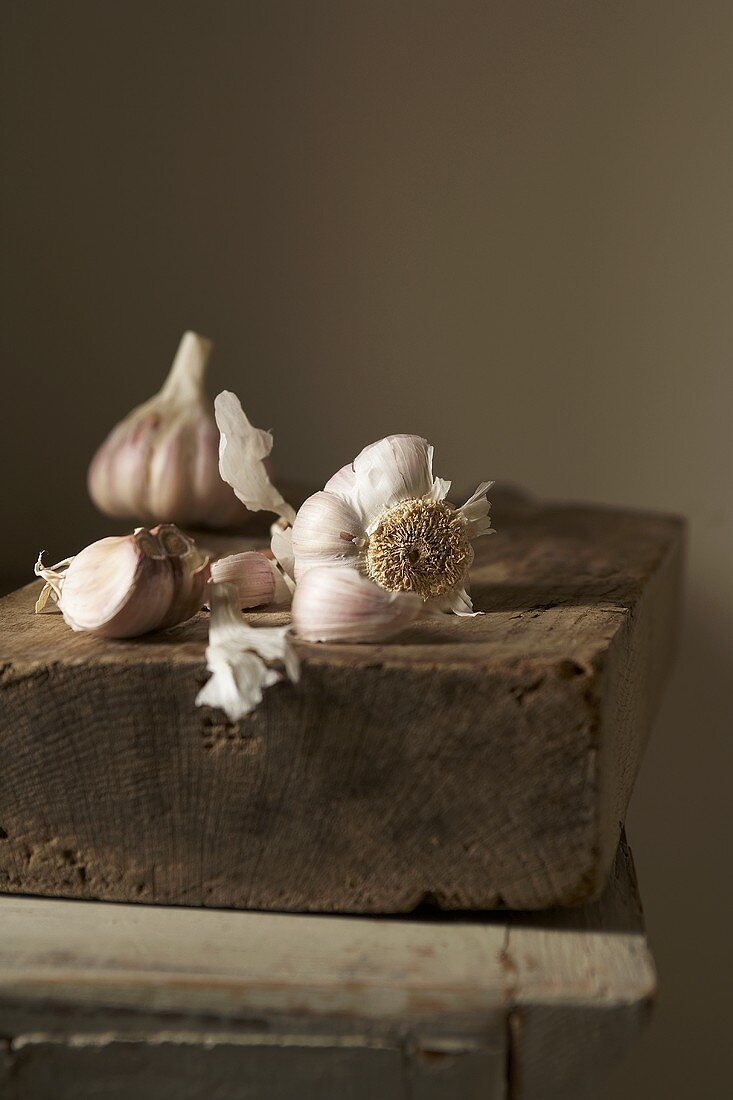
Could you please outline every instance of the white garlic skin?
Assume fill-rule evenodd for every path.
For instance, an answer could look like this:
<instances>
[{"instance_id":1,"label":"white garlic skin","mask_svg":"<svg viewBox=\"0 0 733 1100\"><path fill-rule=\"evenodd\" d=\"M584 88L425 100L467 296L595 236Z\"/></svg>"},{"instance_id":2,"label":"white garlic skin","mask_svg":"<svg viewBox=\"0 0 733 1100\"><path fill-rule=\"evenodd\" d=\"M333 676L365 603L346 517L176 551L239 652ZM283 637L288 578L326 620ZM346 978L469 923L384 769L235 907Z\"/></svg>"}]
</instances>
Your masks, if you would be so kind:
<instances>
[{"instance_id":1,"label":"white garlic skin","mask_svg":"<svg viewBox=\"0 0 733 1100\"><path fill-rule=\"evenodd\" d=\"M291 535L295 581L298 585L310 570L323 564L324 557L328 556L332 561L356 567L360 553L356 537L363 532L349 530L354 518L352 509L336 494L328 491L319 491L311 496L301 505L294 522Z\"/></svg>"},{"instance_id":2,"label":"white garlic skin","mask_svg":"<svg viewBox=\"0 0 733 1100\"><path fill-rule=\"evenodd\" d=\"M311 567L297 584L293 598L292 609L293 629L300 638L317 642L380 642L400 632L422 614L424 605L418 594L410 592L389 592L348 566L325 565Z\"/></svg>"},{"instance_id":3,"label":"white garlic skin","mask_svg":"<svg viewBox=\"0 0 733 1100\"><path fill-rule=\"evenodd\" d=\"M87 547L74 557L60 580L59 607L67 623L76 631L88 631L104 637L118 639L135 637L184 622L198 612L204 604L206 583L209 577L209 561L193 542L173 525L163 525L150 531L140 528L132 535L104 538Z\"/></svg>"},{"instance_id":4,"label":"white garlic skin","mask_svg":"<svg viewBox=\"0 0 733 1100\"><path fill-rule=\"evenodd\" d=\"M133 410L111 432L95 454L88 472L88 487L91 498L103 513L119 519L136 519L145 523L170 522L190 527L223 528L239 523L249 514L219 473L219 432L204 387L204 376L213 345L209 339L187 331L182 338L169 375L159 393Z\"/></svg>"},{"instance_id":5,"label":"white garlic skin","mask_svg":"<svg viewBox=\"0 0 733 1100\"><path fill-rule=\"evenodd\" d=\"M262 700L265 689L281 681L285 677L296 683L300 675L300 664L297 652L290 642L290 629L289 625L253 627L242 617L236 585L210 582L208 595L211 611L206 659L211 676L196 697L196 705L221 708L233 722L252 712ZM273 662L284 667L284 671L271 667Z\"/></svg>"}]
</instances>

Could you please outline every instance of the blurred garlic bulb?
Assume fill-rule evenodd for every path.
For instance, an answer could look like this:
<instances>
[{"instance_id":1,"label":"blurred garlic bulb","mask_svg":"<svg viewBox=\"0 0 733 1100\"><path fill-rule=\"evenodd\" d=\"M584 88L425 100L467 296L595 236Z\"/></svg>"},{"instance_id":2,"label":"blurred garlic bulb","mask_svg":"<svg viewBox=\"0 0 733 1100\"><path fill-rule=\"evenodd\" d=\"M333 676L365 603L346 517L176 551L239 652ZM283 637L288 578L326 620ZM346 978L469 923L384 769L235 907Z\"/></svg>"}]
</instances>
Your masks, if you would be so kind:
<instances>
[{"instance_id":1,"label":"blurred garlic bulb","mask_svg":"<svg viewBox=\"0 0 733 1100\"><path fill-rule=\"evenodd\" d=\"M373 642L383 640L399 632L415 620L423 611L423 601L417 593L387 591L353 569L336 568L327 565L312 567L299 582L293 595L292 620L295 633L306 640L328 642Z\"/></svg>"},{"instance_id":2,"label":"blurred garlic bulb","mask_svg":"<svg viewBox=\"0 0 733 1100\"><path fill-rule=\"evenodd\" d=\"M129 638L182 623L197 613L204 604L206 586L209 576L209 561L192 540L170 523L147 530L140 528L128 536L103 538L87 547L77 555L50 568L44 566L40 555L33 571L46 582L36 605L36 612L42 611L50 596L57 602L66 622L74 631L88 631L109 638Z\"/></svg>"},{"instance_id":3,"label":"blurred garlic bulb","mask_svg":"<svg viewBox=\"0 0 733 1100\"><path fill-rule=\"evenodd\" d=\"M226 583L234 586L238 595L240 609L261 607L273 603L289 603L292 595L276 561L265 552L255 551L248 551L219 559L211 564L211 580L217 583Z\"/></svg>"},{"instance_id":4,"label":"blurred garlic bulb","mask_svg":"<svg viewBox=\"0 0 733 1100\"><path fill-rule=\"evenodd\" d=\"M229 486L222 481L218 469L219 436L211 405L205 395L204 376L213 345L211 341L192 332L185 332L181 340L170 373L159 393L132 411L110 434L97 451L89 468L88 485L90 496L99 509L106 514L121 519L137 519L149 523L164 521L192 527L227 527L243 520L247 513Z\"/></svg>"}]
</instances>

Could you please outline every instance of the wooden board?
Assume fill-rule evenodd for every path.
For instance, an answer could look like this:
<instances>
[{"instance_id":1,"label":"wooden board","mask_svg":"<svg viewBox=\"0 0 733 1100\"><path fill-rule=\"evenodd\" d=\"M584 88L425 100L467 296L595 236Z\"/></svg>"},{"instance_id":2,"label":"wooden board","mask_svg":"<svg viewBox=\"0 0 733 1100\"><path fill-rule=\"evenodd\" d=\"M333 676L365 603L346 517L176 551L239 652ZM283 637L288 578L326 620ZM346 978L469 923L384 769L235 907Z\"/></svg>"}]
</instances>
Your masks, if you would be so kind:
<instances>
[{"instance_id":1,"label":"wooden board","mask_svg":"<svg viewBox=\"0 0 733 1100\"><path fill-rule=\"evenodd\" d=\"M643 1024L655 990L655 972L644 935L630 854L622 843L608 888L601 901L580 910L467 919L377 919L192 910L18 898L0 898L0 1035L6 1035L4 1057L0 1052L0 1092L5 1100L64 1100L92 1096L160 1100L208 1097L227 1100L471 1100L587 1100Z\"/></svg>"},{"instance_id":2,"label":"wooden board","mask_svg":"<svg viewBox=\"0 0 733 1100\"><path fill-rule=\"evenodd\" d=\"M473 577L474 602L487 614L469 621L443 615L414 627L395 643L352 646L300 644L304 672L299 685L278 684L250 718L232 725L221 712L194 708L194 697L205 680L206 615L174 631L129 642L113 642L71 632L59 615L33 616L34 584L0 601L0 892L297 911L401 912L425 905L446 909L535 908L581 903L600 894L613 857L624 813L673 649L682 570L683 524L671 517L585 506L545 505L507 494L496 498L497 535L480 541ZM258 624L287 621L277 611L251 615Z\"/></svg>"}]
</instances>

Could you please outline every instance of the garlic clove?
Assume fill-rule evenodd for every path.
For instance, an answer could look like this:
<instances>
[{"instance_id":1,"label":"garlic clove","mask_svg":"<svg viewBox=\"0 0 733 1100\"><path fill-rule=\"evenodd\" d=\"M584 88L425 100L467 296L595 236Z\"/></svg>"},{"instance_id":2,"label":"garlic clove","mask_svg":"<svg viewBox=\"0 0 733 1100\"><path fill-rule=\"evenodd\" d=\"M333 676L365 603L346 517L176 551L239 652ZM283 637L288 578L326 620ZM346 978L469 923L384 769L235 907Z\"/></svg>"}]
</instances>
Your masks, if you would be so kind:
<instances>
[{"instance_id":1,"label":"garlic clove","mask_svg":"<svg viewBox=\"0 0 733 1100\"><path fill-rule=\"evenodd\" d=\"M74 557L52 568L44 567L40 556L34 571L47 582L36 604L36 611L42 610L50 593L57 602L66 622L74 631L86 631L110 638L128 638L176 625L192 617L203 605L204 588L209 576L208 558L200 552L193 542L172 525L164 525L151 532L139 527L132 535L104 538L87 547Z\"/></svg>"},{"instance_id":2,"label":"garlic clove","mask_svg":"<svg viewBox=\"0 0 733 1100\"><path fill-rule=\"evenodd\" d=\"M146 483L148 459L160 425L160 413L143 408L134 412L113 430L94 456L88 472L88 487L91 498L98 508L106 514L118 518L145 518L146 504L141 498L141 487Z\"/></svg>"},{"instance_id":3,"label":"garlic clove","mask_svg":"<svg viewBox=\"0 0 733 1100\"><path fill-rule=\"evenodd\" d=\"M166 612L173 596L173 576L168 566L165 554L157 540L142 528L132 536L108 537L91 544L74 557L62 580L59 605L66 621L75 631L91 631L107 637L124 638L146 633L156 627Z\"/></svg>"},{"instance_id":4,"label":"garlic clove","mask_svg":"<svg viewBox=\"0 0 733 1100\"><path fill-rule=\"evenodd\" d=\"M432 468L434 448L426 439L413 435L391 435L365 447L354 460L353 467L355 475L353 497L358 506L360 515L367 530L385 508L406 499L419 498L429 494L433 486Z\"/></svg>"},{"instance_id":5,"label":"garlic clove","mask_svg":"<svg viewBox=\"0 0 733 1100\"><path fill-rule=\"evenodd\" d=\"M270 432L254 427L249 421L236 395L224 390L215 399L215 419L220 432L219 457L219 469L222 479L231 486L239 499L250 511L272 511L291 524L295 517L295 510L286 501L271 482L265 460L270 453L273 445L273 438Z\"/></svg>"},{"instance_id":6,"label":"garlic clove","mask_svg":"<svg viewBox=\"0 0 733 1100\"><path fill-rule=\"evenodd\" d=\"M292 547L295 565L295 579L299 583L309 569L320 565L355 565L359 554L359 545L365 534L363 527L352 506L338 495L324 490L314 494L304 502L297 514L292 531Z\"/></svg>"},{"instance_id":7,"label":"garlic clove","mask_svg":"<svg viewBox=\"0 0 733 1100\"><path fill-rule=\"evenodd\" d=\"M224 483L218 473L219 438L211 406L204 391L204 376L213 345L209 339L188 331L182 338L169 375L159 393L130 412L100 446L89 467L88 488L93 501L104 513L117 518L135 518L146 522L169 521L188 526L226 527L245 519L246 513L229 486Z\"/></svg>"},{"instance_id":8,"label":"garlic clove","mask_svg":"<svg viewBox=\"0 0 733 1100\"><path fill-rule=\"evenodd\" d=\"M353 463L348 463L336 472L325 484L324 490L339 495L344 495L348 498L355 490L355 480L356 476L353 467Z\"/></svg>"},{"instance_id":9,"label":"garlic clove","mask_svg":"<svg viewBox=\"0 0 733 1100\"><path fill-rule=\"evenodd\" d=\"M271 668L266 662L282 663L288 678L295 683L299 678L299 660L289 638L290 627L251 627L242 618L239 607L239 595L235 585L212 582L209 586L209 599L211 610L209 641L206 652L207 667L212 675L196 697L196 704L223 709L231 721L236 721L250 713L262 701L264 689L280 681L283 677L279 670Z\"/></svg>"},{"instance_id":10,"label":"garlic clove","mask_svg":"<svg viewBox=\"0 0 733 1100\"><path fill-rule=\"evenodd\" d=\"M172 597L168 609L157 625L156 629L166 629L186 621L201 610L205 602L205 591L210 575L210 564L209 557L199 549L195 542L172 524L157 525L149 534L157 539L167 557L174 581Z\"/></svg>"},{"instance_id":11,"label":"garlic clove","mask_svg":"<svg viewBox=\"0 0 733 1100\"><path fill-rule=\"evenodd\" d=\"M211 565L211 579L218 583L229 583L236 586L239 594L241 609L260 607L274 604L283 606L290 605L295 584L284 570L281 563L270 550L245 552L217 560Z\"/></svg>"},{"instance_id":12,"label":"garlic clove","mask_svg":"<svg viewBox=\"0 0 733 1100\"><path fill-rule=\"evenodd\" d=\"M319 642L376 642L389 638L411 624L423 612L423 600L414 592L388 592L363 576L354 569L329 566L319 566L310 569L298 584L293 598L292 613L293 627L297 635L307 640Z\"/></svg>"},{"instance_id":13,"label":"garlic clove","mask_svg":"<svg viewBox=\"0 0 733 1100\"><path fill-rule=\"evenodd\" d=\"M189 457L187 453L190 433L197 431L185 420L174 420L168 429L160 432L148 458L147 475L149 479L144 519L181 517L186 514L191 484Z\"/></svg>"},{"instance_id":14,"label":"garlic clove","mask_svg":"<svg viewBox=\"0 0 733 1100\"><path fill-rule=\"evenodd\" d=\"M275 598L276 580L274 563L259 551L251 551L228 556L213 562L211 566L211 578L214 583L231 583L237 590L240 608L254 608L272 603Z\"/></svg>"}]
</instances>

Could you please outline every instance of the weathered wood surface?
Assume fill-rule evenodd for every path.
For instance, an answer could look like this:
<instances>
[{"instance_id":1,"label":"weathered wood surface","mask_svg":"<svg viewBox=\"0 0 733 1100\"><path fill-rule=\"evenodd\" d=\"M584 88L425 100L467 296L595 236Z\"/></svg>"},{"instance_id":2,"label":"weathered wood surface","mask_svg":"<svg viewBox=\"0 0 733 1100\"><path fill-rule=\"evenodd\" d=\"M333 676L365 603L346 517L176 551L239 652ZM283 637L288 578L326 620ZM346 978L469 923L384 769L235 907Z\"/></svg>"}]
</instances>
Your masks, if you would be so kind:
<instances>
[{"instance_id":1,"label":"weathered wood surface","mask_svg":"<svg viewBox=\"0 0 733 1100\"><path fill-rule=\"evenodd\" d=\"M655 972L644 934L630 855L622 844L603 899L580 910L466 919L378 919L193 910L19 898L0 898L0 1035L5 1037L4 1057L0 1052L0 1093L5 1100L62 1100L93 1096L149 1100L374 1100L587 1100L642 1026L655 991Z\"/></svg>"},{"instance_id":2,"label":"weathered wood surface","mask_svg":"<svg viewBox=\"0 0 733 1100\"><path fill-rule=\"evenodd\" d=\"M58 614L33 616L34 584L0 601L0 747L0 891L115 900L305 911L400 912L428 903L445 909L540 908L592 900L603 887L674 643L682 570L683 524L673 517L593 507L537 504L515 495L498 496L495 507L497 535L481 540L473 577L473 599L486 615L469 621L443 615L414 627L396 642L356 646L299 644L304 666L301 683L276 685L253 716L237 724L192 702L205 679L206 615L174 631L126 643L72 633ZM252 614L258 624L284 622L283 612Z\"/></svg>"}]
</instances>

